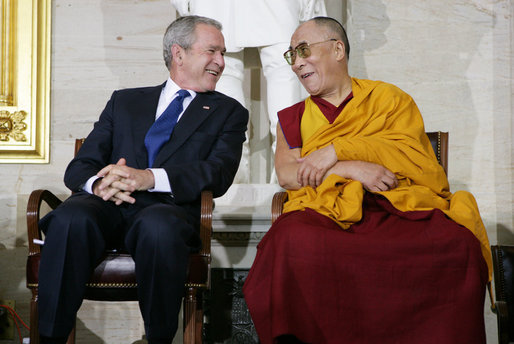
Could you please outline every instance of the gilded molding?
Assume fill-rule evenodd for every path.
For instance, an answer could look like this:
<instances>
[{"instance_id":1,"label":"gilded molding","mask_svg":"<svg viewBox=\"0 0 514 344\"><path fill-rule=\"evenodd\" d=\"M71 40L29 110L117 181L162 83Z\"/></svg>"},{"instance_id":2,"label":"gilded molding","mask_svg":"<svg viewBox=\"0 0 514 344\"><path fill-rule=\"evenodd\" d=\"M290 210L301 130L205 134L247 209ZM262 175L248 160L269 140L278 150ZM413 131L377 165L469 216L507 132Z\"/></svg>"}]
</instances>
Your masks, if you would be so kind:
<instances>
[{"instance_id":1,"label":"gilded molding","mask_svg":"<svg viewBox=\"0 0 514 344\"><path fill-rule=\"evenodd\" d=\"M27 115L25 111L18 111L11 113L7 111L0 111L0 142L6 142L12 140L19 142L23 142L27 141L27 138L23 132L27 129L27 125L24 121Z\"/></svg>"},{"instance_id":2,"label":"gilded molding","mask_svg":"<svg viewBox=\"0 0 514 344\"><path fill-rule=\"evenodd\" d=\"M0 105L11 106L13 99L13 84L12 80L13 74L13 42L15 38L14 19L14 6L12 5L10 0L1 0L0 5L1 27L1 39L2 43L1 50L1 64L2 66L0 82Z\"/></svg>"},{"instance_id":3,"label":"gilded molding","mask_svg":"<svg viewBox=\"0 0 514 344\"><path fill-rule=\"evenodd\" d=\"M49 163L50 99L51 21L51 0L0 0L0 31L1 47L0 54L1 58L0 91L0 163Z\"/></svg>"}]
</instances>

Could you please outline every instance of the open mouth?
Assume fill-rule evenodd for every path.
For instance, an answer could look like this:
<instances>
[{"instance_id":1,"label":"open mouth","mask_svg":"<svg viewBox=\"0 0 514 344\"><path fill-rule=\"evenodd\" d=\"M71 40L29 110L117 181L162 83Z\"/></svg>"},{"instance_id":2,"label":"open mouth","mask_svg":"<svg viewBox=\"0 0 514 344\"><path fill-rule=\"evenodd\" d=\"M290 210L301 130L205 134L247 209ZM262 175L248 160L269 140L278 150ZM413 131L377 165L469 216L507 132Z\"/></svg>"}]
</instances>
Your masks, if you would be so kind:
<instances>
[{"instance_id":1,"label":"open mouth","mask_svg":"<svg viewBox=\"0 0 514 344\"><path fill-rule=\"evenodd\" d=\"M206 69L206 72L215 76L218 76L219 72L209 69Z\"/></svg>"},{"instance_id":2,"label":"open mouth","mask_svg":"<svg viewBox=\"0 0 514 344\"><path fill-rule=\"evenodd\" d=\"M306 79L307 78L313 74L315 73L309 72L311 73L307 73L302 75L301 76L302 79Z\"/></svg>"}]
</instances>

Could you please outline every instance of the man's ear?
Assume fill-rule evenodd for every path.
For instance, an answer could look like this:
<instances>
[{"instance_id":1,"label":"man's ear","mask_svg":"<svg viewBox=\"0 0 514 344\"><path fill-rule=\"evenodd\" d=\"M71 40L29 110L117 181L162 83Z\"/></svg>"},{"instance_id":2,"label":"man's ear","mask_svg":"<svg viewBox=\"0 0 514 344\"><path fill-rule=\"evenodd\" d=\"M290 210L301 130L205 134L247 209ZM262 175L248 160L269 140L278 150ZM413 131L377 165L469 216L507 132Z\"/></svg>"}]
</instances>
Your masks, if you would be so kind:
<instances>
[{"instance_id":1,"label":"man's ear","mask_svg":"<svg viewBox=\"0 0 514 344\"><path fill-rule=\"evenodd\" d=\"M344 44L342 41L338 40L337 42L336 40L335 49L336 59L339 61L345 58L346 58L346 53Z\"/></svg>"},{"instance_id":2,"label":"man's ear","mask_svg":"<svg viewBox=\"0 0 514 344\"><path fill-rule=\"evenodd\" d=\"M183 48L177 44L173 44L171 48L172 61L178 65L182 65L183 61L183 59L182 61L185 52Z\"/></svg>"}]
</instances>

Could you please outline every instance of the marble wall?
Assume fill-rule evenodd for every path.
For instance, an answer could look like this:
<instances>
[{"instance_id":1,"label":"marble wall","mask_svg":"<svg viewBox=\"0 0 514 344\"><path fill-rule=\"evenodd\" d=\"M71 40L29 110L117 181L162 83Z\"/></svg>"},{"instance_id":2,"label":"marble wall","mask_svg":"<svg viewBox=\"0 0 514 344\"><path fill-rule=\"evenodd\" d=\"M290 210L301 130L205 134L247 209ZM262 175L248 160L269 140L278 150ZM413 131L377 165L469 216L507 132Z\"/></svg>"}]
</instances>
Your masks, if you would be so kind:
<instances>
[{"instance_id":1,"label":"marble wall","mask_svg":"<svg viewBox=\"0 0 514 344\"><path fill-rule=\"evenodd\" d=\"M350 63L351 74L361 78L380 79L397 85L414 97L424 117L427 130L450 131L449 177L452 190L469 190L475 195L492 243L514 243L512 137L514 107L513 88L514 4L509 0L398 0L394 1L376 0L326 0L329 14L345 22L352 45ZM52 12L51 161L46 165L2 164L0 190L0 299L14 300L22 318L28 320L28 303L30 296L25 287L26 228L24 215L28 194L35 188L47 188L64 197L69 194L62 182L63 170L71 158L74 138L87 135L113 90L119 88L159 84L167 77L161 51L162 34L168 23L175 18L175 11L168 0L53 0ZM269 207L276 185L265 185L260 182L269 171L269 153L268 158L252 169L254 184L237 185L217 203L215 230L221 233L242 231L260 233L269 226ZM78 343L120 343L135 342L142 338L143 330L136 303L105 305L86 301L78 315ZM255 241L249 240L246 248L227 245L221 239L214 246L214 261L217 266L248 267L253 258ZM265 86L259 71L249 68L247 95L252 113L264 115ZM488 343L496 343L496 320L486 306ZM248 67L257 65L250 51Z\"/></svg>"}]
</instances>

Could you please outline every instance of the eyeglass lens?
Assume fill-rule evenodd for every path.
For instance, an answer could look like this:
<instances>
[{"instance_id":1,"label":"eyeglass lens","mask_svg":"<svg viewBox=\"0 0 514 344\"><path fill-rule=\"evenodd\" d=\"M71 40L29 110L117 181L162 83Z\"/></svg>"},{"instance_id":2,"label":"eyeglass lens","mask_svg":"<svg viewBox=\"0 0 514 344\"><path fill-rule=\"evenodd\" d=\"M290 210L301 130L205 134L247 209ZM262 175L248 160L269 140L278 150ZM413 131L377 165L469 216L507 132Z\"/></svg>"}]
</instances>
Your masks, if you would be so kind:
<instances>
[{"instance_id":1,"label":"eyeglass lens","mask_svg":"<svg viewBox=\"0 0 514 344\"><path fill-rule=\"evenodd\" d=\"M284 54L284 57L289 65L293 65L295 62L297 54L300 58L306 58L310 56L311 55L311 51L310 46L311 46L332 41L337 41L337 40L333 38L328 40L309 44L307 43L303 43L299 44L296 48L287 50Z\"/></svg>"},{"instance_id":2,"label":"eyeglass lens","mask_svg":"<svg viewBox=\"0 0 514 344\"><path fill-rule=\"evenodd\" d=\"M300 58L306 58L310 56L311 55L311 51L308 44L307 43L303 43L299 45L294 49L291 49L285 52L284 56L288 64L293 65L296 59L297 54Z\"/></svg>"}]
</instances>

